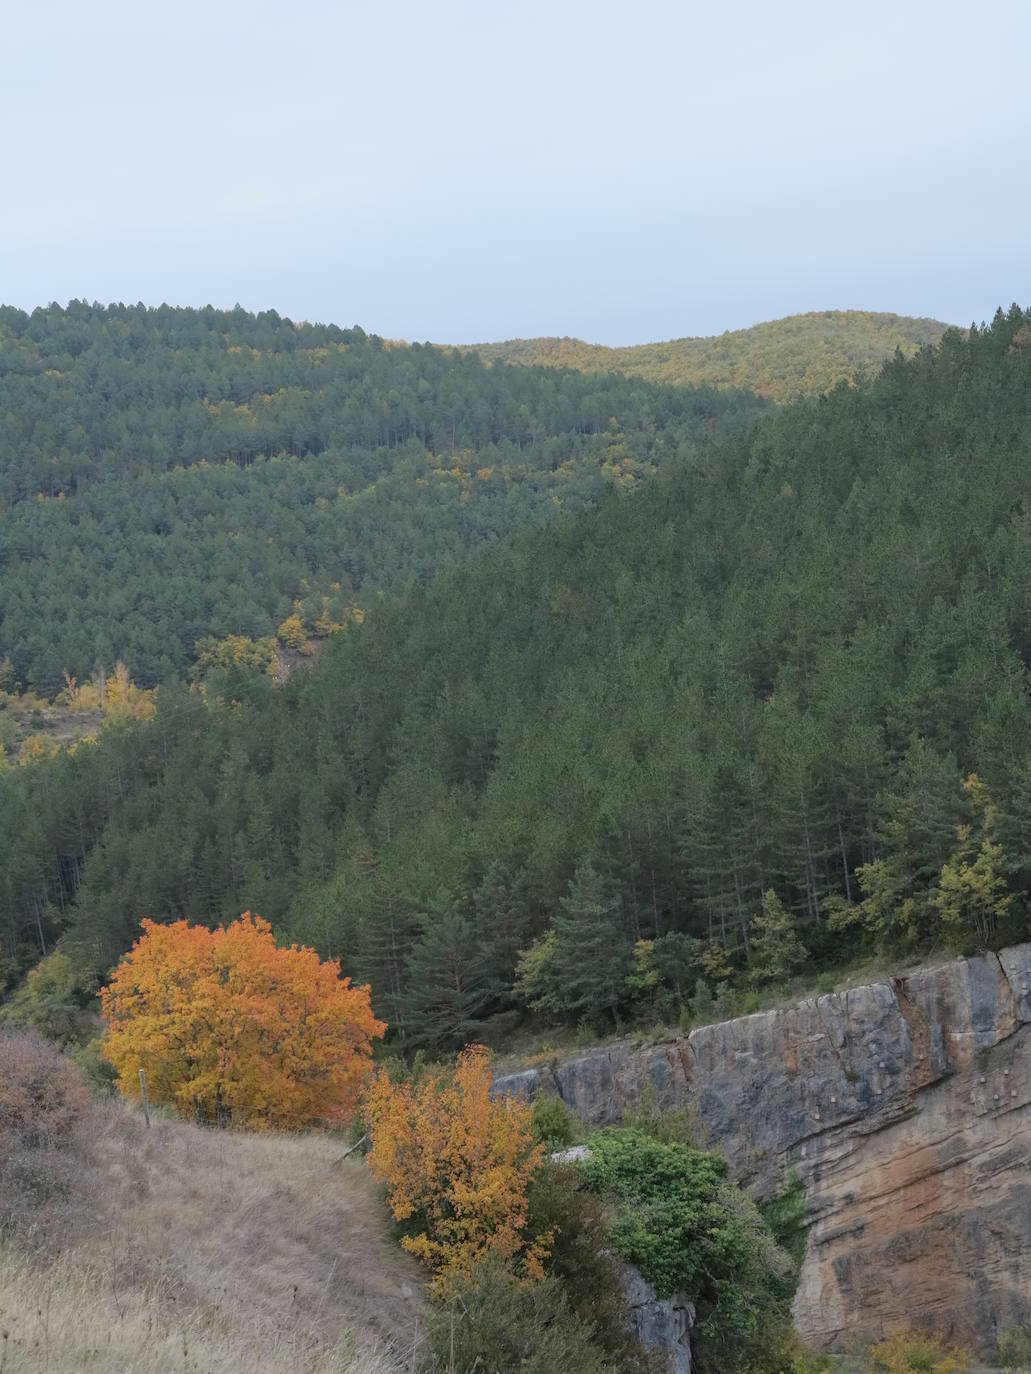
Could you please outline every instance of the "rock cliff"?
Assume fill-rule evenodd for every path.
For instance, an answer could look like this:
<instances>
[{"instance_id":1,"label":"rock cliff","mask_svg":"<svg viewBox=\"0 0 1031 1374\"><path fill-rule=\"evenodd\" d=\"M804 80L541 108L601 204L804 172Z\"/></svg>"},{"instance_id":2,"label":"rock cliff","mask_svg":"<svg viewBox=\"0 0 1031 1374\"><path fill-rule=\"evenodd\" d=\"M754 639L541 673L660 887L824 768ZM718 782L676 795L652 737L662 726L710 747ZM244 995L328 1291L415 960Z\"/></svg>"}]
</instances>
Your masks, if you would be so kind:
<instances>
[{"instance_id":1,"label":"rock cliff","mask_svg":"<svg viewBox=\"0 0 1031 1374\"><path fill-rule=\"evenodd\" d=\"M957 960L895 979L805 1000L792 1007L712 1025L643 1048L617 1042L548 1068L528 1070L497 1080L494 1091L527 1097L555 1093L591 1124L616 1122L645 1097L690 1114L701 1140L724 1150L737 1177L768 1197L794 1169L806 1188L810 1231L794 1311L802 1339L830 1350L919 1326L973 1349L989 1350L1000 1332L1031 1321L1031 943L993 955Z\"/></svg>"}]
</instances>

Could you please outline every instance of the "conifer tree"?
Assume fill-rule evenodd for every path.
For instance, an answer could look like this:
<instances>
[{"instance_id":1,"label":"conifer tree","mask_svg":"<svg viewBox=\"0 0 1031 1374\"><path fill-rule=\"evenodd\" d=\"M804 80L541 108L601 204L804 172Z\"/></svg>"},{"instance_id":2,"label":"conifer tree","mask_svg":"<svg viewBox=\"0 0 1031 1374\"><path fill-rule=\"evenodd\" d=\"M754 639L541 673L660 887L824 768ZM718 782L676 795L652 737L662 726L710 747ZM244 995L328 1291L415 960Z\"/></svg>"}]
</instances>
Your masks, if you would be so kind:
<instances>
[{"instance_id":1,"label":"conifer tree","mask_svg":"<svg viewBox=\"0 0 1031 1374\"><path fill-rule=\"evenodd\" d=\"M454 899L445 891L439 891L420 919L420 931L406 960L407 1018L410 1045L439 1047L459 1045L470 1038L480 1020L501 991L501 985L493 975L491 953L477 937L469 917L455 907Z\"/></svg>"},{"instance_id":2,"label":"conifer tree","mask_svg":"<svg viewBox=\"0 0 1031 1374\"><path fill-rule=\"evenodd\" d=\"M589 861L578 866L566 897L561 898L549 934L522 960L517 988L533 1007L596 1021L608 1013L618 1025L619 1004L625 980L632 966L631 950L625 939L621 902L613 887L602 878Z\"/></svg>"},{"instance_id":3,"label":"conifer tree","mask_svg":"<svg viewBox=\"0 0 1031 1374\"><path fill-rule=\"evenodd\" d=\"M763 894L763 910L752 919L751 972L755 982L776 982L785 979L807 960L808 954L799 937L795 920L774 891L770 890Z\"/></svg>"}]
</instances>

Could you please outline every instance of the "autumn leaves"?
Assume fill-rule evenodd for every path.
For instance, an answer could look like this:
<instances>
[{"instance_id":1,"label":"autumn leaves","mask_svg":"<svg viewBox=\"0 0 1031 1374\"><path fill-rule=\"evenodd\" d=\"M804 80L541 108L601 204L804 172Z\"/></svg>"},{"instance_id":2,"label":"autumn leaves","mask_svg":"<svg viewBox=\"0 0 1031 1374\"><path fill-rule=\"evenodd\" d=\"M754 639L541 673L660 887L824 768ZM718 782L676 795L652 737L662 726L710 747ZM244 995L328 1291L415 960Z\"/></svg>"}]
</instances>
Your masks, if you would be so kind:
<instances>
[{"instance_id":1,"label":"autumn leaves","mask_svg":"<svg viewBox=\"0 0 1031 1374\"><path fill-rule=\"evenodd\" d=\"M122 959L100 996L108 1027L104 1053L118 1072L117 1085L124 1095L139 1097L139 1069L145 1069L151 1097L205 1123L294 1129L349 1118L364 1092L363 1110L372 1141L368 1164L385 1186L393 1216L407 1229L402 1244L430 1267L437 1292L483 1257L494 1256L528 1278L539 1278L552 1236L525 1239L528 1186L543 1157L543 1146L535 1144L527 1105L491 1100L488 1053L480 1046L467 1047L453 1070L439 1069L399 1083L384 1069L372 1073L372 1044L387 1028L372 1015L368 987L353 987L334 960L323 962L310 948L277 948L269 923L248 912L230 926L214 930L180 921L165 925L144 919L142 936Z\"/></svg>"},{"instance_id":2,"label":"autumn leaves","mask_svg":"<svg viewBox=\"0 0 1031 1374\"><path fill-rule=\"evenodd\" d=\"M369 1067L372 1044L387 1028L372 1015L368 987L353 988L334 961L322 962L310 948L277 948L269 924L248 912L226 928L211 930L179 921L166 925L144 919L142 936L119 964L100 997L108 1028L104 1054L117 1070L120 1091L138 1096L138 1069L145 1069L152 1099L172 1104L179 1114L215 1124L231 1121L253 1128L298 1128L351 1114Z\"/></svg>"},{"instance_id":3,"label":"autumn leaves","mask_svg":"<svg viewBox=\"0 0 1031 1374\"><path fill-rule=\"evenodd\" d=\"M441 1294L456 1275L469 1272L477 1261L495 1257L527 1278L540 1278L553 1236L549 1233L527 1240L527 1195L531 1178L544 1160L544 1146L534 1143L530 1107L519 1102L491 1100L489 1057L484 1046L469 1046L463 1051L454 1070L439 1069L423 1076L418 1082L397 1084L381 1069L367 1094L364 1105L373 1143L368 1164L385 1186L394 1218L409 1229L401 1244L425 1262L434 1273L434 1290Z\"/></svg>"}]
</instances>

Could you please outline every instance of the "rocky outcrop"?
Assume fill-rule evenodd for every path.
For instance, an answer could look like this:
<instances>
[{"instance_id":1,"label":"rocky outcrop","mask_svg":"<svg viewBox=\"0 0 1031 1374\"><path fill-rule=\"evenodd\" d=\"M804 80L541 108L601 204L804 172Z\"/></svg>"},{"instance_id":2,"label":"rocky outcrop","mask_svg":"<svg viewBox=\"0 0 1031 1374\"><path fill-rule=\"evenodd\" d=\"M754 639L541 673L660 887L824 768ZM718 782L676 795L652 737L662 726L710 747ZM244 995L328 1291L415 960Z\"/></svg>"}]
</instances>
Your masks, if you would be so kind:
<instances>
[{"instance_id":1,"label":"rocky outcrop","mask_svg":"<svg viewBox=\"0 0 1031 1374\"><path fill-rule=\"evenodd\" d=\"M695 1306L681 1296L663 1300L657 1297L655 1290L633 1266L626 1266L623 1279L623 1290L634 1334L644 1350L663 1352L667 1358L669 1374L692 1374L691 1333L695 1319Z\"/></svg>"},{"instance_id":2,"label":"rocky outcrop","mask_svg":"<svg viewBox=\"0 0 1031 1374\"><path fill-rule=\"evenodd\" d=\"M794 1006L706 1027L644 1047L618 1042L556 1065L499 1078L494 1091L529 1098L543 1092L558 1095L592 1124L612 1123L645 1100L684 1110L695 1122L699 1139L724 1150L737 1177L763 1195L774 1193L793 1169L806 1186L811 1227L795 1307L796 1324L803 1338L831 1350L918 1325L974 1348L989 1348L1000 1331L1031 1320L1031 943L992 955L955 961L899 978L805 1000Z\"/></svg>"}]
</instances>

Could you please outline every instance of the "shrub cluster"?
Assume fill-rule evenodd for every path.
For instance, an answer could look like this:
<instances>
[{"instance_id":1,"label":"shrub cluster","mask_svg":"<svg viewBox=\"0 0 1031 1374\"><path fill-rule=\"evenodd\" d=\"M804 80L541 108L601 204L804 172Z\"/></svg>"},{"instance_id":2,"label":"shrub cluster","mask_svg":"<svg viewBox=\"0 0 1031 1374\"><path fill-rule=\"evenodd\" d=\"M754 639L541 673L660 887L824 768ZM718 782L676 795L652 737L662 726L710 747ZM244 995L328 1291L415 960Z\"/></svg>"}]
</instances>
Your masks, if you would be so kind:
<instances>
[{"instance_id":1,"label":"shrub cluster","mask_svg":"<svg viewBox=\"0 0 1031 1374\"><path fill-rule=\"evenodd\" d=\"M725 1159L682 1142L658 1139L640 1129L610 1128L592 1138L589 1156L579 1166L587 1185L609 1201L616 1211L610 1241L620 1256L637 1267L662 1299L682 1292L697 1306L698 1320L695 1332L699 1369L726 1371L746 1365L759 1355L760 1341L767 1354L787 1331L792 1261L777 1244L754 1203L731 1181Z\"/></svg>"},{"instance_id":2,"label":"shrub cluster","mask_svg":"<svg viewBox=\"0 0 1031 1374\"><path fill-rule=\"evenodd\" d=\"M532 1284L520 1279L496 1256L488 1256L452 1284L447 1302L434 1307L422 1367L424 1374L448 1374L476 1370L478 1374L502 1374L522 1370L540 1374L614 1374L618 1367L607 1360L595 1337L594 1327L571 1309L558 1278L547 1276Z\"/></svg>"},{"instance_id":3,"label":"shrub cluster","mask_svg":"<svg viewBox=\"0 0 1031 1374\"><path fill-rule=\"evenodd\" d=\"M42 1203L67 1192L74 1175L66 1147L73 1130L89 1104L89 1093L76 1066L32 1032L1 1032L0 1037L0 1235L35 1217Z\"/></svg>"}]
</instances>

